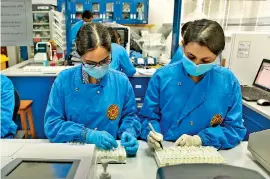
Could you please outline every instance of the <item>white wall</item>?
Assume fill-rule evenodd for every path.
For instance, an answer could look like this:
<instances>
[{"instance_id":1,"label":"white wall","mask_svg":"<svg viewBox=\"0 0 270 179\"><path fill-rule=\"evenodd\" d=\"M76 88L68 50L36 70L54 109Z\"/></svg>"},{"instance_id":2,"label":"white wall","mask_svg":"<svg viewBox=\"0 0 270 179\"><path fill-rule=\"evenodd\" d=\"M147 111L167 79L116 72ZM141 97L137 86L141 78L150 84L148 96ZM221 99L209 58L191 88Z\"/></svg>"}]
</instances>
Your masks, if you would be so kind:
<instances>
[{"instance_id":1,"label":"white wall","mask_svg":"<svg viewBox=\"0 0 270 179\"><path fill-rule=\"evenodd\" d=\"M157 24L168 23L172 23L173 21L173 16L174 0L149 0L149 24Z\"/></svg>"},{"instance_id":2,"label":"white wall","mask_svg":"<svg viewBox=\"0 0 270 179\"><path fill-rule=\"evenodd\" d=\"M241 18L251 18L256 19L258 15L260 18L258 19L268 17L270 20L270 15L269 11L270 5L270 0L265 1L245 0L234 0L236 1L228 0L204 0L204 11L205 15L209 18L220 18L239 19L239 23ZM154 24L171 23L173 22L174 0L149 0L149 23ZM197 0L183 0L184 4L183 5L183 14L185 15L190 13L194 11L196 7ZM225 15L225 9L229 13L227 17L223 15Z\"/></svg>"}]
</instances>

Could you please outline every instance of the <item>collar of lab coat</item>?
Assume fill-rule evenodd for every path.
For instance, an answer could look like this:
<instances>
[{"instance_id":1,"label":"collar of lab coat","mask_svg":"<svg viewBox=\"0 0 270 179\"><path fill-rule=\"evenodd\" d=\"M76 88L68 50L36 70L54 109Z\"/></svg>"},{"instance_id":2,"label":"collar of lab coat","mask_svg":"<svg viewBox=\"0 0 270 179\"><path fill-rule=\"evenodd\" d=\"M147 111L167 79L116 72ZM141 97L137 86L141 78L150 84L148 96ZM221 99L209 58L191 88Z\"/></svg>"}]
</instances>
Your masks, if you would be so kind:
<instances>
[{"instance_id":1,"label":"collar of lab coat","mask_svg":"<svg viewBox=\"0 0 270 179\"><path fill-rule=\"evenodd\" d=\"M77 67L75 74L75 82L76 86L82 85L86 85L88 84L84 84L83 81L82 69L82 65L79 65L79 67ZM99 85L103 87L104 87L108 84L110 73L110 69L107 73L100 81L97 85Z\"/></svg>"}]
</instances>

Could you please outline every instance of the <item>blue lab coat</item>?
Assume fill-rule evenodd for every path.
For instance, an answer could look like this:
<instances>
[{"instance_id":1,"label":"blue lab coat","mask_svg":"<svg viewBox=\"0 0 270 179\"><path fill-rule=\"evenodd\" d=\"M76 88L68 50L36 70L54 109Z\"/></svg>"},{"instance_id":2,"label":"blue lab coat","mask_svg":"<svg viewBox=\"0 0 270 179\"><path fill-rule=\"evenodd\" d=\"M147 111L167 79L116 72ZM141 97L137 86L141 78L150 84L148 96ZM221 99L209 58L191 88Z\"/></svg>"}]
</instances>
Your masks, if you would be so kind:
<instances>
[{"instance_id":1,"label":"blue lab coat","mask_svg":"<svg viewBox=\"0 0 270 179\"><path fill-rule=\"evenodd\" d=\"M109 70L99 84L84 84L82 81L82 66L80 65L69 69L65 70L58 75L52 87L45 115L45 119L44 123L45 133L52 142L85 142L85 132L89 129L96 129L100 131L107 131L114 137L120 137L122 133L126 131L131 133L135 136L140 136L141 125L136 113L136 106L134 94L132 87L127 77L123 73L113 70ZM117 106L118 110L118 115L115 115L115 119L108 116L114 116L111 114L117 114L117 109L114 107L114 111L110 110L112 105Z\"/></svg>"},{"instance_id":2,"label":"blue lab coat","mask_svg":"<svg viewBox=\"0 0 270 179\"><path fill-rule=\"evenodd\" d=\"M14 91L14 87L11 81L5 76L1 74L0 73L1 81L1 138L13 138L13 137L16 133L17 129L17 125L13 122L13 115L15 103Z\"/></svg>"},{"instance_id":3,"label":"blue lab coat","mask_svg":"<svg viewBox=\"0 0 270 179\"><path fill-rule=\"evenodd\" d=\"M131 62L127 52L125 48L120 45L116 44L117 43L113 43L111 44L112 50L112 61L110 65L111 68L116 70L124 72L128 77L132 77L136 72L136 70L132 63Z\"/></svg>"},{"instance_id":4,"label":"blue lab coat","mask_svg":"<svg viewBox=\"0 0 270 179\"><path fill-rule=\"evenodd\" d=\"M85 21L81 20L77 22L76 22L71 29L71 34L72 42L76 40L76 37L78 32L82 26L83 26L84 22Z\"/></svg>"},{"instance_id":5,"label":"blue lab coat","mask_svg":"<svg viewBox=\"0 0 270 179\"><path fill-rule=\"evenodd\" d=\"M171 60L169 64L171 64L177 62L181 60L183 55L183 47L181 46L180 45L178 49Z\"/></svg>"},{"instance_id":6,"label":"blue lab coat","mask_svg":"<svg viewBox=\"0 0 270 179\"><path fill-rule=\"evenodd\" d=\"M142 132L141 137L146 140L149 131L148 122L151 122L156 131L163 134L165 140L176 141L182 134L195 135L199 135L204 146L213 146L219 149L231 148L237 145L244 138L246 131L242 121L242 97L239 83L234 75L228 69L217 66L205 74L201 81L196 84L188 75L183 66L181 61L162 68L155 73L149 83L143 107L140 112L142 123ZM223 120L222 122L217 122Z\"/></svg>"}]
</instances>

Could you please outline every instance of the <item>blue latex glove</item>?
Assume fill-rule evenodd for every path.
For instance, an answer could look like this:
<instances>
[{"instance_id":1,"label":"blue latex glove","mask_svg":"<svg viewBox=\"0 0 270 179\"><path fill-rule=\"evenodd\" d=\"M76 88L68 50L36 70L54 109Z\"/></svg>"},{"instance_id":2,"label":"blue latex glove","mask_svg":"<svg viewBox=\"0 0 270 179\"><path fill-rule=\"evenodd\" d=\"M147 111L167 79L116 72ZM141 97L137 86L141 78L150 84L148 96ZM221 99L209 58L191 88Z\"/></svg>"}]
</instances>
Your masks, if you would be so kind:
<instances>
[{"instance_id":1,"label":"blue latex glove","mask_svg":"<svg viewBox=\"0 0 270 179\"><path fill-rule=\"evenodd\" d=\"M135 155L137 152L139 144L138 143L137 139L131 134L127 132L124 132L121 137L121 145L125 147L125 149L128 155Z\"/></svg>"},{"instance_id":2,"label":"blue latex glove","mask_svg":"<svg viewBox=\"0 0 270 179\"><path fill-rule=\"evenodd\" d=\"M112 135L105 131L102 131L88 130L86 137L86 143L90 144L94 144L99 148L105 150L109 150L113 148L117 148L118 146L118 145L115 139Z\"/></svg>"}]
</instances>

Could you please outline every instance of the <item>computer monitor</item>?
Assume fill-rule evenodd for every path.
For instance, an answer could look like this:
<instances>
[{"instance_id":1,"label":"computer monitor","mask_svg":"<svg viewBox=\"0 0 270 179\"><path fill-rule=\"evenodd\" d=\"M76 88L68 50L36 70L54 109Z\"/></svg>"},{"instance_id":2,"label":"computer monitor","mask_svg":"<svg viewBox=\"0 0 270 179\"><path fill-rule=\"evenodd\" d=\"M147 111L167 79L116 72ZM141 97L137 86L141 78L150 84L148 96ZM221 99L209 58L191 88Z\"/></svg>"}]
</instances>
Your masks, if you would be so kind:
<instances>
[{"instance_id":1,"label":"computer monitor","mask_svg":"<svg viewBox=\"0 0 270 179\"><path fill-rule=\"evenodd\" d=\"M263 59L263 60L260 67L258 71L255 79L253 85L257 87L270 92L270 60L266 59Z\"/></svg>"}]
</instances>

